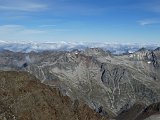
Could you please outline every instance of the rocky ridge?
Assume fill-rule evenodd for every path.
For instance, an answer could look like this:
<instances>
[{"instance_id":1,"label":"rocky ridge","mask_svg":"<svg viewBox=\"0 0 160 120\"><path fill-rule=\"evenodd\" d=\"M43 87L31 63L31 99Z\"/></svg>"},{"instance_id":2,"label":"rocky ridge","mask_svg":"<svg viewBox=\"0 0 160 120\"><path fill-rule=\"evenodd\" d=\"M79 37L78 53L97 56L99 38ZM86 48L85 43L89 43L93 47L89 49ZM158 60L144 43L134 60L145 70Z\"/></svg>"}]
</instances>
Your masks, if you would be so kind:
<instances>
[{"instance_id":1,"label":"rocky ridge","mask_svg":"<svg viewBox=\"0 0 160 120\"><path fill-rule=\"evenodd\" d=\"M71 101L69 97L65 96L62 95L59 90L43 84L32 75L26 72L18 72L10 71L4 72L0 71L0 120L105 120L107 119L103 117L94 111L81 101L75 100L76 101Z\"/></svg>"},{"instance_id":2,"label":"rocky ridge","mask_svg":"<svg viewBox=\"0 0 160 120\"><path fill-rule=\"evenodd\" d=\"M73 100L77 99L82 100L88 105L96 111L101 113L103 115L108 115L112 117L116 116L126 109L130 109L135 103L143 102L146 106L156 102L160 102L160 95L159 97L160 89L159 83L160 81L160 70L159 66L160 62L159 55L160 53L158 49L154 50L150 50L142 49L138 51L131 54L119 55L113 55L109 52L104 51L101 49L91 48L93 49L86 49L85 51L81 51L75 50L70 52L62 51L61 52L55 51L47 51L36 53L37 52L23 53L16 53L8 51L1 52L0 57L1 65L0 69L5 70L18 70L27 71L34 75L41 80L41 82L46 84L60 89L63 94L69 96Z\"/></svg>"}]
</instances>

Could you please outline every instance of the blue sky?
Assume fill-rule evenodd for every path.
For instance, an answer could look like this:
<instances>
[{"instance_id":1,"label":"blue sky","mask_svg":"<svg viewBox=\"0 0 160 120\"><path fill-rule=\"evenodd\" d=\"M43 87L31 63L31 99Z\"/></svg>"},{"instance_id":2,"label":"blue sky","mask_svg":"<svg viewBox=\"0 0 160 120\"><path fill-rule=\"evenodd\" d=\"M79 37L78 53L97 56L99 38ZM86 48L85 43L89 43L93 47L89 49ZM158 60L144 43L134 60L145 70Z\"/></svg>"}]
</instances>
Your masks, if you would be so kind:
<instances>
[{"instance_id":1,"label":"blue sky","mask_svg":"<svg viewBox=\"0 0 160 120\"><path fill-rule=\"evenodd\" d=\"M79 41L92 42L97 42L120 43L150 43L159 44L160 38L160 0L42 0L0 0L0 41L21 41L52 42L56 42L60 41L73 42Z\"/></svg>"}]
</instances>

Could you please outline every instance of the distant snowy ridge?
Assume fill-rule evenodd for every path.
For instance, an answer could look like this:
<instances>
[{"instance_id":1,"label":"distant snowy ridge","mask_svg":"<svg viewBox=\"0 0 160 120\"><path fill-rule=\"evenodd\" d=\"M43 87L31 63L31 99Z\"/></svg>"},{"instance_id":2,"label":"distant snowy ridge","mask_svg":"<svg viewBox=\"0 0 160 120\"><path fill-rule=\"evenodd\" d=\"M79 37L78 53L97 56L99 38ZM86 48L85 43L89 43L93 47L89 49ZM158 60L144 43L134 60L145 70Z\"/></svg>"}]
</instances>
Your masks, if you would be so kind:
<instances>
[{"instance_id":1,"label":"distant snowy ridge","mask_svg":"<svg viewBox=\"0 0 160 120\"><path fill-rule=\"evenodd\" d=\"M27 42L10 42L0 41L0 51L7 50L8 50L16 52L25 52L27 53L33 51L40 52L38 51L50 50L54 50L61 51L66 50L64 51L69 51L74 49L83 50L87 48L101 48L105 50L108 50L114 54L130 53L134 52L143 47L147 48L148 49L155 49L160 46L155 44L150 45L144 44L119 44L115 43L111 44L107 43L103 43L93 42L94 43L88 42L78 42L80 43L74 42L47 42L43 43Z\"/></svg>"}]
</instances>

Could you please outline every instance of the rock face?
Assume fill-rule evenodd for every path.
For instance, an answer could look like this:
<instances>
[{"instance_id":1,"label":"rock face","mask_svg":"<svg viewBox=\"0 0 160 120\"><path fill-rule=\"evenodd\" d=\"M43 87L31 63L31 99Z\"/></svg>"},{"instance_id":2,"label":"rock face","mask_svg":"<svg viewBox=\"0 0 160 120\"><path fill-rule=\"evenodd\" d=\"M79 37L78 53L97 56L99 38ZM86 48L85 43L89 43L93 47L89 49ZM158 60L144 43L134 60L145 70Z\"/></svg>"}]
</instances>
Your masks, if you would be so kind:
<instances>
[{"instance_id":1,"label":"rock face","mask_svg":"<svg viewBox=\"0 0 160 120\"><path fill-rule=\"evenodd\" d=\"M159 103L154 103L148 106L144 109L142 111L137 117L135 120L145 120L143 119L148 120L146 119L151 120L153 120L151 119L156 120L156 117L159 118L157 117L159 113L160 115L160 103L158 102ZM153 119L154 117L155 119Z\"/></svg>"},{"instance_id":2,"label":"rock face","mask_svg":"<svg viewBox=\"0 0 160 120\"><path fill-rule=\"evenodd\" d=\"M134 104L131 108L127 109L124 109L116 118L116 120L133 120L137 119L137 117L146 107L146 105L142 103L138 103ZM140 120L139 118L138 120Z\"/></svg>"},{"instance_id":3,"label":"rock face","mask_svg":"<svg viewBox=\"0 0 160 120\"><path fill-rule=\"evenodd\" d=\"M148 106L147 106L142 103L137 103L133 105L130 109L126 110L125 110L116 117L116 120L159 120L160 114L160 103L158 102L159 103L154 103Z\"/></svg>"},{"instance_id":4,"label":"rock face","mask_svg":"<svg viewBox=\"0 0 160 120\"><path fill-rule=\"evenodd\" d=\"M1 65L0 69L5 70L18 70L27 71L34 75L41 80L41 82L46 84L60 89L63 94L69 96L73 100L77 99L82 100L88 105L96 111L103 115L114 117L121 113L121 112L130 108L135 104L143 102L146 106L156 102L160 101L160 66L160 53L159 49L154 50L154 51L143 49L131 54L123 55L116 56L111 54L110 52L106 52L100 49L96 49L92 48L85 51L79 51L75 50L70 52L46 51L37 53L33 52L29 53L15 53L7 51L0 54L0 59Z\"/></svg>"},{"instance_id":5,"label":"rock face","mask_svg":"<svg viewBox=\"0 0 160 120\"><path fill-rule=\"evenodd\" d=\"M0 120L107 120L83 103L78 101L79 100L71 101L69 97L65 96L62 96L62 95L59 90L55 89L43 84L33 76L26 72L14 72L12 71L8 72L0 72Z\"/></svg>"}]
</instances>

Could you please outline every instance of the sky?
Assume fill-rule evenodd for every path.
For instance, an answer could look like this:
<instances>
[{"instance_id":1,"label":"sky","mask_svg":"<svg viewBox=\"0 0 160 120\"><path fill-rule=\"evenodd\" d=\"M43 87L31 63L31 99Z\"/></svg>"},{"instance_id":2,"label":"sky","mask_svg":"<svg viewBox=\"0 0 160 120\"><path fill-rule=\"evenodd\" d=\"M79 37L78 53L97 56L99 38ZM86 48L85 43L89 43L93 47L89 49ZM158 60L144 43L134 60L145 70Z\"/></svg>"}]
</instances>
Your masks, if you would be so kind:
<instances>
[{"instance_id":1,"label":"sky","mask_svg":"<svg viewBox=\"0 0 160 120\"><path fill-rule=\"evenodd\" d=\"M13 42L17 41L48 42L57 42L61 41L70 42L90 42L123 43L145 43L151 44L149 43L160 44L160 0L42 0L0 0L0 41L8 41Z\"/></svg>"}]
</instances>

